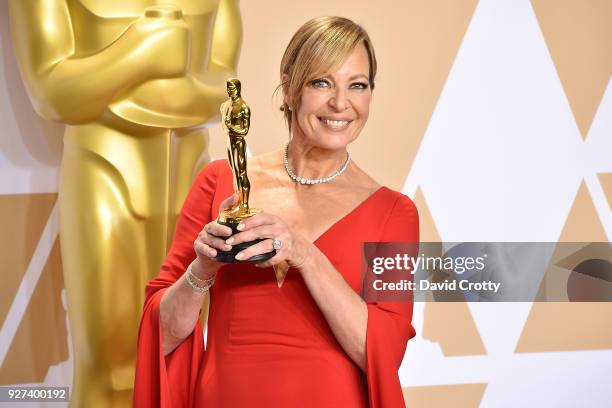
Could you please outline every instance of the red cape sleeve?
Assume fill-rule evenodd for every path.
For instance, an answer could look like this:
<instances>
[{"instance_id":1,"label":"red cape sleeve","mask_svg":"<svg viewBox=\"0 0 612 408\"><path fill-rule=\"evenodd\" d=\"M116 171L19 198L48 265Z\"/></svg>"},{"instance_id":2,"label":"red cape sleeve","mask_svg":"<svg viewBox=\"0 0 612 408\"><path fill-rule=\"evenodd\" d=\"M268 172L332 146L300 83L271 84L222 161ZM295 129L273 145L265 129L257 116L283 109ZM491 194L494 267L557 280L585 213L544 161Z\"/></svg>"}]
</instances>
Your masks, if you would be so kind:
<instances>
[{"instance_id":1,"label":"red cape sleeve","mask_svg":"<svg viewBox=\"0 0 612 408\"><path fill-rule=\"evenodd\" d=\"M366 362L369 402L371 408L387 408L406 407L398 375L398 371L404 356L408 340L416 335L411 323L413 308L412 302L383 302L367 303L368 317L366 340ZM419 242L419 226L418 213L414 204L408 197L401 195L397 199L383 230L383 242Z\"/></svg>"},{"instance_id":2,"label":"red cape sleeve","mask_svg":"<svg viewBox=\"0 0 612 408\"><path fill-rule=\"evenodd\" d=\"M197 177L187 196L178 219L174 238L171 248L166 257L158 276L147 284L145 291L145 301L139 329L134 396L134 407L193 407L197 377L204 357L204 346L202 329L199 319L193 331L169 356L164 356L161 348L160 302L165 290L183 275L188 266L195 258L193 243L203 226L211 220L211 210L221 161L215 161L206 166Z\"/></svg>"}]
</instances>

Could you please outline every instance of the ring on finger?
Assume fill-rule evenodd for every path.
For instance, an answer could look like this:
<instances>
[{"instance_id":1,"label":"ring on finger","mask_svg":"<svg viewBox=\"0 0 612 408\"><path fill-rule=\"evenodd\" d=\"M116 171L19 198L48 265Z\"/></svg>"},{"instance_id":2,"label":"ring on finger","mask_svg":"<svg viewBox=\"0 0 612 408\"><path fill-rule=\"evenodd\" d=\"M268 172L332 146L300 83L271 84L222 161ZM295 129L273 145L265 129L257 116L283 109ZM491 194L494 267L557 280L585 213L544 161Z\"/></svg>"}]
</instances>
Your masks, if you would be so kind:
<instances>
[{"instance_id":1,"label":"ring on finger","mask_svg":"<svg viewBox=\"0 0 612 408\"><path fill-rule=\"evenodd\" d=\"M282 241L279 239L275 238L273 241L273 249L278 251L279 250L282 248Z\"/></svg>"}]
</instances>

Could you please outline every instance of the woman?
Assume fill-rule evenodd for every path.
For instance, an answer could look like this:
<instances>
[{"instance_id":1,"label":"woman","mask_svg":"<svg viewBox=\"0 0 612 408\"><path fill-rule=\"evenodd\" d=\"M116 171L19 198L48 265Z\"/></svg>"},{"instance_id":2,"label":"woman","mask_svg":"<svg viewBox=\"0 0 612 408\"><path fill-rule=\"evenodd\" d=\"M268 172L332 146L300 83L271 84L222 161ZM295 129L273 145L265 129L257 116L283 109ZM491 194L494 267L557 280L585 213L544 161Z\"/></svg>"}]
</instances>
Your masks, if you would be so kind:
<instances>
[{"instance_id":1,"label":"woman","mask_svg":"<svg viewBox=\"0 0 612 408\"><path fill-rule=\"evenodd\" d=\"M292 137L286 147L248 161L252 206L266 210L245 221L236 235L215 221L220 209L230 208L234 203L231 169L225 160L212 162L199 174L184 205L172 247L158 277L149 283L140 332L135 395L135 406L273 407L280 406L404 407L404 402L397 374L408 339L413 336L411 303L365 303L358 294L361 289L360 262L362 241L418 241L418 216L414 204L406 196L379 185L350 159L346 147L358 137L367 120L376 70L376 61L369 35L352 21L334 16L311 20L298 30L288 45L281 64L282 108ZM213 260L218 251L255 238L267 238L236 256L242 260L277 248L276 256L261 264L219 264ZM211 292L206 352L198 317L205 292ZM272 267L286 264L290 267L282 288L278 287Z\"/></svg>"}]
</instances>

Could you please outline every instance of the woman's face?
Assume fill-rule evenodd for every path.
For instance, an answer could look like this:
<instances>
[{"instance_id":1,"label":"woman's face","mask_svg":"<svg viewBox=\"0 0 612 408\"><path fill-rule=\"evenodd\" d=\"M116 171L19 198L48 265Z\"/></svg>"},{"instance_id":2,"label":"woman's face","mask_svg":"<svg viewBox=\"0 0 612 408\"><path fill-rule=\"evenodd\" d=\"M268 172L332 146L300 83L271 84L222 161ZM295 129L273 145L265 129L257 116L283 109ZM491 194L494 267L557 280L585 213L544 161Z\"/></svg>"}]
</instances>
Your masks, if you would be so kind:
<instances>
[{"instance_id":1,"label":"woman's face","mask_svg":"<svg viewBox=\"0 0 612 408\"><path fill-rule=\"evenodd\" d=\"M295 114L294 121L296 125L294 131L294 138L297 132L309 143L319 147L333 150L345 148L348 144L356 139L367 121L372 94L369 83L369 61L366 47L362 44L357 46L344 62L338 69L312 81L304 87L299 108Z\"/></svg>"}]
</instances>

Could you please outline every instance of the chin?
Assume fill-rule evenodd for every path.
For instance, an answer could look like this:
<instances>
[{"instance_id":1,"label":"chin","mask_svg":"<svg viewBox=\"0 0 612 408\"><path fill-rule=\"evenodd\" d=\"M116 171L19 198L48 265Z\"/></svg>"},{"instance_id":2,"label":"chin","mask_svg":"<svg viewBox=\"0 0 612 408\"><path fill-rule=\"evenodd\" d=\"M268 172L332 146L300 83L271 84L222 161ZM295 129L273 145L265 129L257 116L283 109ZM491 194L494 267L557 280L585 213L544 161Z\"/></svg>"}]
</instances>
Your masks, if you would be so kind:
<instances>
[{"instance_id":1,"label":"chin","mask_svg":"<svg viewBox=\"0 0 612 408\"><path fill-rule=\"evenodd\" d=\"M339 150L344 149L352 142L357 138L351 133L344 134L332 133L334 134L325 133L321 134L324 136L317 139L321 142L317 144L322 148L333 150Z\"/></svg>"}]
</instances>

